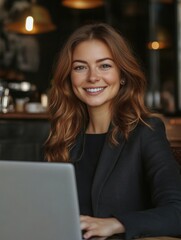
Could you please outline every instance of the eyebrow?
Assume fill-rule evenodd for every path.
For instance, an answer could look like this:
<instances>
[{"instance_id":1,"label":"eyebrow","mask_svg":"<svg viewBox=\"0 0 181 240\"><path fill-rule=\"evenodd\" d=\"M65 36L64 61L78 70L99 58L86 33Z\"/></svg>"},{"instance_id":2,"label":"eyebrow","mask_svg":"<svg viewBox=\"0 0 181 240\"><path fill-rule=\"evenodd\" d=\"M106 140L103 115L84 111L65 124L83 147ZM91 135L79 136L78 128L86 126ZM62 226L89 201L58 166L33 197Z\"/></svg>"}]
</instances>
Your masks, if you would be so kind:
<instances>
[{"instance_id":1,"label":"eyebrow","mask_svg":"<svg viewBox=\"0 0 181 240\"><path fill-rule=\"evenodd\" d=\"M113 59L111 58L101 58L103 59L99 59L95 61L98 62L98 63L106 60L110 60L113 61ZM86 63L84 64L88 63L86 61L77 59L77 60L72 61L72 63L78 62L82 63Z\"/></svg>"}]
</instances>

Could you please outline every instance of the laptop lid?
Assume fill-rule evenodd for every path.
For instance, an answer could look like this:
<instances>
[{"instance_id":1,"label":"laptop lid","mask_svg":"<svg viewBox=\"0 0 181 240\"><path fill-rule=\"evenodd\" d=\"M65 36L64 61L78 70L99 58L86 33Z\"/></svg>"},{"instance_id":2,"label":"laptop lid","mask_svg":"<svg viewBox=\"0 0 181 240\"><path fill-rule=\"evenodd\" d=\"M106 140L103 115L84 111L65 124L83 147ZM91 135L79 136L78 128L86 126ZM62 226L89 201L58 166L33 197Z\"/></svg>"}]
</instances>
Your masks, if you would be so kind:
<instances>
[{"instance_id":1,"label":"laptop lid","mask_svg":"<svg viewBox=\"0 0 181 240\"><path fill-rule=\"evenodd\" d=\"M81 234L79 222L79 211L74 170L73 165L68 163L42 163L32 162L0 161L0 239L3 240L81 240Z\"/></svg>"}]
</instances>

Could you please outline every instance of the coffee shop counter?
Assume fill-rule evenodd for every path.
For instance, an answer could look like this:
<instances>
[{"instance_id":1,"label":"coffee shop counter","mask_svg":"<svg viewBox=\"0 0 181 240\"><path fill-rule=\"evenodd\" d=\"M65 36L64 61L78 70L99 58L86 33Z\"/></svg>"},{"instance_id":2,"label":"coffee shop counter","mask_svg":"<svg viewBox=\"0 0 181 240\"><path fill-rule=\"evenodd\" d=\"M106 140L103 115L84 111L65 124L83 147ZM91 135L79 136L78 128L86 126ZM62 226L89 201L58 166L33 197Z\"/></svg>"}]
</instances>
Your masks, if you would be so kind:
<instances>
[{"instance_id":1,"label":"coffee shop counter","mask_svg":"<svg viewBox=\"0 0 181 240\"><path fill-rule=\"evenodd\" d=\"M0 116L0 160L9 160L14 161L12 160L23 161L44 161L43 150L44 144L48 136L50 124L48 118L48 114L44 112L42 113L10 112L8 113L1 113Z\"/></svg>"},{"instance_id":2,"label":"coffee shop counter","mask_svg":"<svg viewBox=\"0 0 181 240\"><path fill-rule=\"evenodd\" d=\"M35 113L21 112L9 112L7 113L0 113L0 120L5 119L38 119L36 120L40 119L43 119L48 120L48 113L46 112Z\"/></svg>"}]
</instances>

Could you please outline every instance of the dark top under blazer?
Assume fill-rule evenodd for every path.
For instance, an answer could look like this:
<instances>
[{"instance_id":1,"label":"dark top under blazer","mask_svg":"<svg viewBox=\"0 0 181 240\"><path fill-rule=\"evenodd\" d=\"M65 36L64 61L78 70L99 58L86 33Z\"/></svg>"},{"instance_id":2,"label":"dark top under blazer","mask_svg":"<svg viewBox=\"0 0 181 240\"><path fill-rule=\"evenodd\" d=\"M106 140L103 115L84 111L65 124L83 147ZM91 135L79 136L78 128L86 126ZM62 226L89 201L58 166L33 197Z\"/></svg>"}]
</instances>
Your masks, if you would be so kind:
<instances>
[{"instance_id":1,"label":"dark top under blazer","mask_svg":"<svg viewBox=\"0 0 181 240\"><path fill-rule=\"evenodd\" d=\"M152 118L147 121L153 128L153 130L142 124L138 124L131 134L126 141L120 133L118 139L120 145L112 146L106 141L103 148L96 171L94 181L92 187L92 200L93 212L95 217L114 217L124 224L126 230L124 239L128 239L151 236L181 236L181 178L179 166L174 158L165 133L165 127L162 121L157 118ZM71 150L71 158L73 162L80 161L84 147L84 133L77 138L76 146Z\"/></svg>"}]
</instances>

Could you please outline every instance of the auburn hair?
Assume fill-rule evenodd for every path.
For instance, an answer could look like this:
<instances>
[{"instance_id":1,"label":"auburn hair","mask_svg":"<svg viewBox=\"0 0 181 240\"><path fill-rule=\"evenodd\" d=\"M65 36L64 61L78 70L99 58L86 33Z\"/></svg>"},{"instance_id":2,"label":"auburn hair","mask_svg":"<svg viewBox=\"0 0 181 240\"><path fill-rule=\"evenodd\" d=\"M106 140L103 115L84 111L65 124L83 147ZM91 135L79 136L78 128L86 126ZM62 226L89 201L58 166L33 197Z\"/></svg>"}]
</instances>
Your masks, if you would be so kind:
<instances>
[{"instance_id":1,"label":"auburn hair","mask_svg":"<svg viewBox=\"0 0 181 240\"><path fill-rule=\"evenodd\" d=\"M51 127L49 136L45 144L45 157L48 161L59 162L66 162L70 161L69 153L72 147L74 146L77 135L84 129L85 130L89 120L88 112L85 104L78 99L75 95L72 88L70 76L72 64L72 53L78 44L84 41L95 39L102 41L107 45L111 52L115 63L120 70L121 79L124 79L125 85L121 87L119 92L114 100L112 101L111 108L112 117L111 122L112 127L110 133L109 139L112 144L117 144L116 136L120 131L127 140L129 134L136 126L140 121L144 124L148 125L143 119L152 115L151 111L146 107L145 102L146 78L138 62L127 43L121 34L111 26L105 23L95 23L82 26L73 32L66 42L60 53L54 74L49 95L49 107Z\"/></svg>"}]
</instances>

